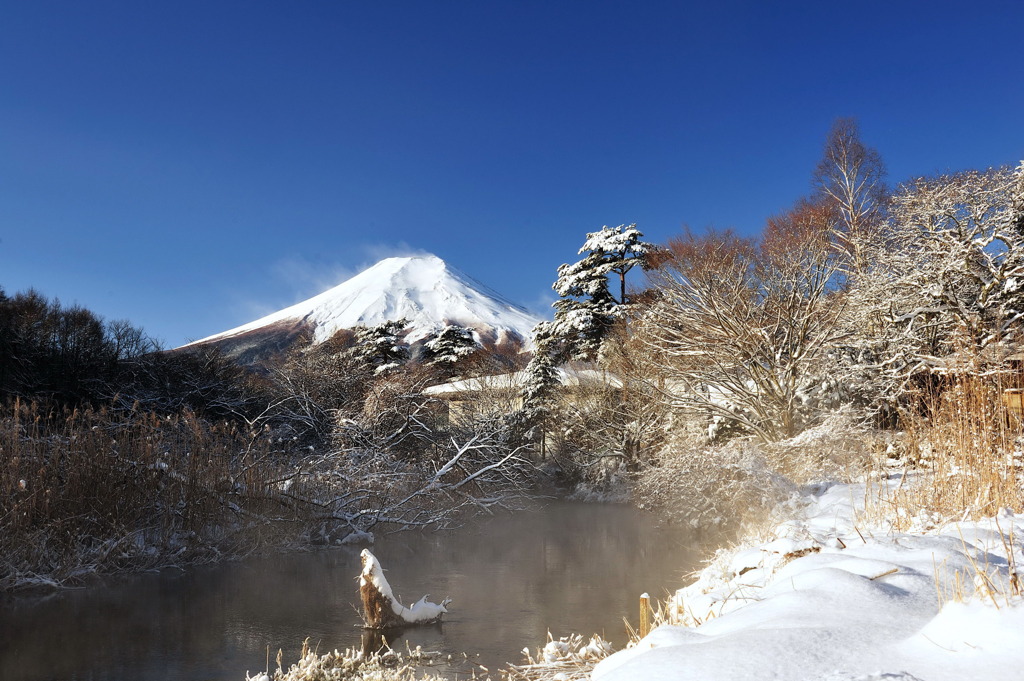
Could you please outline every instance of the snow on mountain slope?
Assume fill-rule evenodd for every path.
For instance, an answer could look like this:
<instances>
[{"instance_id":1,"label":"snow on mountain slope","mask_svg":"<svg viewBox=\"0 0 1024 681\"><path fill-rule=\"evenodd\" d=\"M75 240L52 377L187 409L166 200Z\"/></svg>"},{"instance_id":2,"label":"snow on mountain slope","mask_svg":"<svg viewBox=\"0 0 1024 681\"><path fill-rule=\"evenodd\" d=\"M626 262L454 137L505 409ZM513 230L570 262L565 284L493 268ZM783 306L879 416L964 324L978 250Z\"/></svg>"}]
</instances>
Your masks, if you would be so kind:
<instances>
[{"instance_id":1,"label":"snow on mountain slope","mask_svg":"<svg viewBox=\"0 0 1024 681\"><path fill-rule=\"evenodd\" d=\"M362 326L372 326L402 318L409 320L407 340L412 343L449 324L456 324L472 329L477 339L497 343L511 340L528 343L538 318L446 264L442 259L432 255L387 258L339 285L307 300L233 329L198 340L194 344L224 340L280 324L307 324L313 328L313 343L321 343L341 330Z\"/></svg>"}]
</instances>

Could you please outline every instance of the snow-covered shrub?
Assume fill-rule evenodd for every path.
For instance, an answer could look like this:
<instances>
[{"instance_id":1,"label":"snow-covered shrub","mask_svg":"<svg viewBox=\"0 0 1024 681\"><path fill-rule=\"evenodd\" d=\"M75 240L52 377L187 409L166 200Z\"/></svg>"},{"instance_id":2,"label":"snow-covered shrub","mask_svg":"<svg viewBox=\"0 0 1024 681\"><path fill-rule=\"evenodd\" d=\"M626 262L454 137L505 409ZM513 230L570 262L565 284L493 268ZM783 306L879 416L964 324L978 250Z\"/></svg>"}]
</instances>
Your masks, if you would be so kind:
<instances>
[{"instance_id":1,"label":"snow-covered shrub","mask_svg":"<svg viewBox=\"0 0 1024 681\"><path fill-rule=\"evenodd\" d=\"M839 480L850 481L860 476L875 463L884 435L871 429L865 424L863 414L850 408L840 410L826 417L822 423L806 430L795 437L779 442L762 445L762 450L771 466L794 482L801 484L826 480Z\"/></svg>"},{"instance_id":2,"label":"snow-covered shrub","mask_svg":"<svg viewBox=\"0 0 1024 681\"><path fill-rule=\"evenodd\" d=\"M839 368L845 382L875 404L905 407L923 376L930 372L946 372L946 365L960 353L994 352L999 346L1020 344L1021 321L1024 315L1024 228L1024 162L1015 169L1003 168L916 179L903 185L893 198L885 228L867 235L857 246L866 263L850 281L844 297L847 312L844 323L843 360Z\"/></svg>"},{"instance_id":3,"label":"snow-covered shrub","mask_svg":"<svg viewBox=\"0 0 1024 681\"><path fill-rule=\"evenodd\" d=\"M676 438L666 445L657 462L640 473L633 491L637 506L656 510L672 521L687 524L708 533L735 528L751 514L764 514L792 491L793 484L772 469L760 448L749 441L736 440L720 446L703 444L684 438Z\"/></svg>"}]
</instances>

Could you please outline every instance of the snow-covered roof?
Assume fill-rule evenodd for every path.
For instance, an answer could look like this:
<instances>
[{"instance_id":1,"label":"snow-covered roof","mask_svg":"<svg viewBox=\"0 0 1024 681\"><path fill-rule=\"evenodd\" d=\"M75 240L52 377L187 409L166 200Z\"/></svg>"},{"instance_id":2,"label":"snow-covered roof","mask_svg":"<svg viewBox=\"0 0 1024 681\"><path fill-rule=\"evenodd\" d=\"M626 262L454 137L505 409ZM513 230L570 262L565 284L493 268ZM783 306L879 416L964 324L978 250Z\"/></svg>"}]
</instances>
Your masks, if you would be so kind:
<instances>
[{"instance_id":1,"label":"snow-covered roof","mask_svg":"<svg viewBox=\"0 0 1024 681\"><path fill-rule=\"evenodd\" d=\"M520 390L526 385L528 378L526 371L517 372L471 378L430 386L423 390L423 394L434 396L449 396L461 394L513 389ZM560 367L555 370L560 385L566 387L605 387L622 388L622 381L617 376L605 371L590 369L580 369L569 367Z\"/></svg>"}]
</instances>

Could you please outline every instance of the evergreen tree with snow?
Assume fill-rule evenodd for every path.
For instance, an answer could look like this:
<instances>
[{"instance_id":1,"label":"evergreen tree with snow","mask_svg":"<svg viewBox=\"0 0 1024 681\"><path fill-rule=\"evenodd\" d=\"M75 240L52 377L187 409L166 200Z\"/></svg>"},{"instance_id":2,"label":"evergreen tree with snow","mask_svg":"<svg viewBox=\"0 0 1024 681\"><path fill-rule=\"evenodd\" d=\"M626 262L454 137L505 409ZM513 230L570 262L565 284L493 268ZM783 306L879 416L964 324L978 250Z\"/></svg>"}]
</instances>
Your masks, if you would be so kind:
<instances>
[{"instance_id":1,"label":"evergreen tree with snow","mask_svg":"<svg viewBox=\"0 0 1024 681\"><path fill-rule=\"evenodd\" d=\"M613 227L604 226L599 232L590 233L579 252L584 258L573 264L564 264L558 268L558 278L552 288L561 296L553 305L555 312L553 321L539 323L534 330L535 353L526 369L526 384L523 390L523 407L519 415L530 428L540 425L551 416L552 390L558 384L557 366L568 361L596 361L600 356L603 343L628 302L626 295L625 276L636 264L645 265L647 256L654 254L655 247L641 240L643 234L632 224ZM617 278L618 298L611 291L610 278Z\"/></svg>"},{"instance_id":2,"label":"evergreen tree with snow","mask_svg":"<svg viewBox=\"0 0 1024 681\"><path fill-rule=\"evenodd\" d=\"M449 324L423 344L423 354L425 365L439 367L453 365L477 350L479 346L475 340L471 331L465 327Z\"/></svg>"},{"instance_id":3,"label":"evergreen tree with snow","mask_svg":"<svg viewBox=\"0 0 1024 681\"><path fill-rule=\"evenodd\" d=\"M558 382L557 370L548 355L540 353L535 356L526 369L526 378L523 390L524 404L536 407L546 403L551 394L551 390Z\"/></svg>"},{"instance_id":4,"label":"evergreen tree with snow","mask_svg":"<svg viewBox=\"0 0 1024 681\"><path fill-rule=\"evenodd\" d=\"M403 340L403 332L408 324L406 319L392 320L373 327L363 327L356 329L355 344L349 351L352 357L370 367L374 374L383 374L401 366L410 359L409 345Z\"/></svg>"},{"instance_id":5,"label":"evergreen tree with snow","mask_svg":"<svg viewBox=\"0 0 1024 681\"><path fill-rule=\"evenodd\" d=\"M535 342L539 352L550 354L556 363L571 360L593 361L599 357L602 342L627 303L625 276L637 264L644 265L647 256L653 253L655 247L641 240L643 234L632 224L613 227L604 226L599 232L588 233L587 239L578 253L586 256L574 264L563 264L558 269L558 278L552 287L561 298L553 304L555 310L554 321L540 323L535 329ZM611 292L610 279L617 278L618 298Z\"/></svg>"},{"instance_id":6,"label":"evergreen tree with snow","mask_svg":"<svg viewBox=\"0 0 1024 681\"><path fill-rule=\"evenodd\" d=\"M528 439L535 439L540 435L553 411L554 387L558 385L558 375L551 355L538 348L525 370L525 380L522 391L522 407L515 416L515 420L519 423Z\"/></svg>"},{"instance_id":7,"label":"evergreen tree with snow","mask_svg":"<svg viewBox=\"0 0 1024 681\"><path fill-rule=\"evenodd\" d=\"M607 277L613 275L618 278L619 296L617 302L610 292L606 280L604 290L610 299L620 305L627 304L625 276L635 265L645 263L644 258L655 251L653 246L640 240L644 236L633 224L614 227L605 226L598 232L588 233L586 241L578 253L587 256L573 265L564 264L558 268L559 280L552 286L560 296L593 296L598 293L594 289L596 277Z\"/></svg>"}]
</instances>

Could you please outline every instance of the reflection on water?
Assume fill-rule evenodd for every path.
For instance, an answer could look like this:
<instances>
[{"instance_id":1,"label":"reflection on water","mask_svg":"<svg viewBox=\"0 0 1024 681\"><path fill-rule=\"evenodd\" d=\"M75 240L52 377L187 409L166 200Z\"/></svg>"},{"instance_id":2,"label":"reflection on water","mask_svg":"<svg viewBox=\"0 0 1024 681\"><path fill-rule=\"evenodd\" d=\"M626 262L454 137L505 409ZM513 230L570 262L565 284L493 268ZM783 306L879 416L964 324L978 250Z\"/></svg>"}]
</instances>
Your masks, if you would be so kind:
<instances>
[{"instance_id":1,"label":"reflection on water","mask_svg":"<svg viewBox=\"0 0 1024 681\"><path fill-rule=\"evenodd\" d=\"M0 601L0 678L6 681L79 680L197 681L210 680L241 681L246 671L262 670L282 647L286 667L295 661L305 637L322 652L362 646L358 602L359 547L304 554L292 554L192 570L138 576L107 586L57 594L44 599L23 598ZM455 654L479 653L478 661L492 669L521 660L520 650L542 644L549 630L555 635L601 632L619 646L625 641L623 617L636 621L637 597L646 590L656 597L679 585L698 560L695 548L677 531L656 529L651 518L624 506L555 502L544 509L488 519L452 534L400 534L380 539L373 548L396 594L407 604L429 593L433 599L454 598L442 625L404 630L395 643Z\"/></svg>"}]
</instances>

